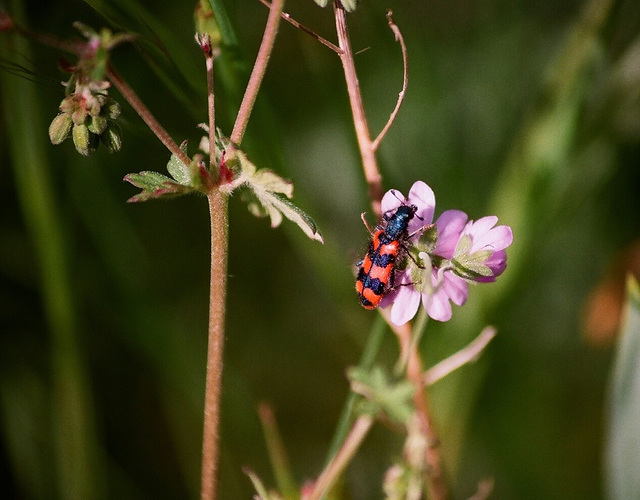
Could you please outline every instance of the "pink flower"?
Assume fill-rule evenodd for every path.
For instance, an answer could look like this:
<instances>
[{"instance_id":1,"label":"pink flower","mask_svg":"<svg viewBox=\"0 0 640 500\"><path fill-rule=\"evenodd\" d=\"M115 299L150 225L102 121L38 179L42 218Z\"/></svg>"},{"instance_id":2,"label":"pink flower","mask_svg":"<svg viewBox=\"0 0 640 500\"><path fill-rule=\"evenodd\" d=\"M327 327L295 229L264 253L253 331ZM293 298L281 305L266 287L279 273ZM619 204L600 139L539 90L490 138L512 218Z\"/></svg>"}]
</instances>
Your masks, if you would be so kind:
<instances>
[{"instance_id":1,"label":"pink flower","mask_svg":"<svg viewBox=\"0 0 640 500\"><path fill-rule=\"evenodd\" d=\"M468 298L468 282L492 282L506 269L506 248L514 241L511 228L503 225L495 226L498 220L495 216L484 217L474 222L464 212L457 210L448 210L442 213L435 223L438 235L434 246L416 241L423 234L418 230L432 223L435 206L435 198L433 192L424 182L418 181L412 187L407 200L397 191L387 191L382 201L383 212L392 211L402 204L413 204L418 207L417 216L410 222L408 234L413 236L408 243L417 245L425 268L424 272L409 258L407 270L396 270L393 289L382 299L380 307L391 305L391 321L400 326L415 317L421 302L431 318L440 321L448 321L452 315L451 302L461 307ZM425 277L420 283L413 280L421 274Z\"/></svg>"}]
</instances>

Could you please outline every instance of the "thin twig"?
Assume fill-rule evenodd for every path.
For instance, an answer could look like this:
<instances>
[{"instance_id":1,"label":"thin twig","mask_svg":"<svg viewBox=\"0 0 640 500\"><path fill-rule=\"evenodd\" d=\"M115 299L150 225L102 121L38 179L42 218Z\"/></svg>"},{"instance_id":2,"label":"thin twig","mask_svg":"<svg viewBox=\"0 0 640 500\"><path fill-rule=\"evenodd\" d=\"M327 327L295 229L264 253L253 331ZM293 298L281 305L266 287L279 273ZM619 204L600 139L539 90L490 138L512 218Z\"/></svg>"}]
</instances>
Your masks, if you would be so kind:
<instances>
[{"instance_id":1,"label":"thin twig","mask_svg":"<svg viewBox=\"0 0 640 500\"><path fill-rule=\"evenodd\" d=\"M399 93L396 105L383 129L372 143L372 147L375 152L377 150L382 140L395 120L405 96L408 83L408 64L407 49L402 35L399 29L393 20L391 10L389 10L387 14L388 23L395 36L396 41L400 43L403 61L403 82L402 89Z\"/></svg>"},{"instance_id":2,"label":"thin twig","mask_svg":"<svg viewBox=\"0 0 640 500\"><path fill-rule=\"evenodd\" d=\"M495 336L497 332L495 328L491 326L487 326L475 339L464 348L438 363L424 373L423 378L424 384L428 386L433 384L467 363L475 362L479 357L489 343Z\"/></svg>"},{"instance_id":3,"label":"thin twig","mask_svg":"<svg viewBox=\"0 0 640 500\"><path fill-rule=\"evenodd\" d=\"M208 34L196 35L196 40L201 47L205 56L205 62L207 79L208 97L208 121L209 157L209 171L214 173L214 175L218 175L218 170L215 166L215 136L216 132L215 127L215 105L214 82L213 62L214 56L210 38Z\"/></svg>"},{"instance_id":4,"label":"thin twig","mask_svg":"<svg viewBox=\"0 0 640 500\"><path fill-rule=\"evenodd\" d=\"M319 42L334 51L335 53L339 54L343 51L339 47L324 38L310 29L303 25L293 18L288 13L282 12L281 15L282 19L283 19L302 31L316 39ZM269 7L272 5L266 0L258 0L265 6Z\"/></svg>"},{"instance_id":5,"label":"thin twig","mask_svg":"<svg viewBox=\"0 0 640 500\"><path fill-rule=\"evenodd\" d=\"M346 466L351 460L359 448L362 442L370 430L374 420L370 415L363 415L356 420L342 446L338 452L324 470L315 483L312 491L309 496L305 497L305 500L317 500L322 497L340 476Z\"/></svg>"},{"instance_id":6,"label":"thin twig","mask_svg":"<svg viewBox=\"0 0 640 500\"><path fill-rule=\"evenodd\" d=\"M368 187L368 192L372 205L373 211L377 218L381 217L382 180L372 144L371 137L360 90L346 21L345 10L339 0L334 0L334 13L339 46L342 51L340 55L346 82L357 139L363 163L365 177Z\"/></svg>"},{"instance_id":7,"label":"thin twig","mask_svg":"<svg viewBox=\"0 0 640 500\"><path fill-rule=\"evenodd\" d=\"M284 0L274 0L271 5L263 37L249 81L230 137L232 143L237 144L241 143L252 110L270 57L277 33L282 10L284 5Z\"/></svg>"},{"instance_id":8,"label":"thin twig","mask_svg":"<svg viewBox=\"0 0 640 500\"><path fill-rule=\"evenodd\" d=\"M186 165L190 165L191 160L185 152L175 143L171 137L155 118L150 111L137 95L133 89L122 79L110 64L107 71L107 77L119 91L125 100L129 103L151 130L158 138L169 150L173 154Z\"/></svg>"}]
</instances>

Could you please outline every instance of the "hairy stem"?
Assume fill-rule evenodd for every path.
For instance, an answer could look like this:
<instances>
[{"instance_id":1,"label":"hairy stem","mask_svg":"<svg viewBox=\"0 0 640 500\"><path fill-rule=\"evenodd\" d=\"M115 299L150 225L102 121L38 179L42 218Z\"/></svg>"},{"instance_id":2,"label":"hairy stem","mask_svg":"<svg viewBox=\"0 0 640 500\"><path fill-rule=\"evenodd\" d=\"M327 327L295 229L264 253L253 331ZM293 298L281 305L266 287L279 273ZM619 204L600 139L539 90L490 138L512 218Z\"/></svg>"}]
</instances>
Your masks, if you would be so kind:
<instances>
[{"instance_id":1,"label":"hairy stem","mask_svg":"<svg viewBox=\"0 0 640 500\"><path fill-rule=\"evenodd\" d=\"M244 135L245 130L259 90L273 47L278 30L281 15L284 5L284 0L275 0L271 3L270 10L263 37L250 78L241 103L240 107L230 138L234 144L240 144Z\"/></svg>"},{"instance_id":2,"label":"hairy stem","mask_svg":"<svg viewBox=\"0 0 640 500\"><path fill-rule=\"evenodd\" d=\"M111 65L110 65L107 71L107 76L124 98L134 109L151 130L158 138L169 150L173 154L183 162L187 166L192 162L187 154L183 151L180 148L166 131L155 118L151 112L137 95L133 89L123 80Z\"/></svg>"},{"instance_id":3,"label":"hairy stem","mask_svg":"<svg viewBox=\"0 0 640 500\"><path fill-rule=\"evenodd\" d=\"M227 208L228 196L218 189L213 189L207 196L209 202L211 226L211 271L208 346L204 414L201 496L201 500L212 500L216 498L220 410L221 388L223 365L224 328L226 293L228 237L228 212Z\"/></svg>"},{"instance_id":4,"label":"hairy stem","mask_svg":"<svg viewBox=\"0 0 640 500\"><path fill-rule=\"evenodd\" d=\"M489 343L495 336L497 332L495 328L488 326L470 343L465 347L427 370L423 377L425 386L431 385L440 380L449 374L466 364L476 361L480 356Z\"/></svg>"},{"instance_id":5,"label":"hairy stem","mask_svg":"<svg viewBox=\"0 0 640 500\"><path fill-rule=\"evenodd\" d=\"M371 428L374 420L370 415L363 415L356 420L342 446L317 480L311 493L306 500L317 500L321 498L335 482L340 476L359 448L362 442Z\"/></svg>"},{"instance_id":6,"label":"hairy stem","mask_svg":"<svg viewBox=\"0 0 640 500\"><path fill-rule=\"evenodd\" d=\"M433 424L423 373L422 362L416 345L412 344L412 329L408 323L402 326L394 328L400 342L401 352L409 351L407 370L407 377L415 386L414 402L420 421L423 435L427 438L428 445L425 451L425 461L427 465L427 471L425 480L428 492L428 498L432 500L445 500L449 498L442 465L439 439Z\"/></svg>"},{"instance_id":7,"label":"hairy stem","mask_svg":"<svg viewBox=\"0 0 640 500\"><path fill-rule=\"evenodd\" d=\"M334 1L334 11L337 35L341 51L339 55L342 63L358 144L362 158L365 177L368 187L368 193L372 203L373 211L377 218L381 217L382 181L368 124L366 117L355 66L346 20L345 10L339 0Z\"/></svg>"}]
</instances>

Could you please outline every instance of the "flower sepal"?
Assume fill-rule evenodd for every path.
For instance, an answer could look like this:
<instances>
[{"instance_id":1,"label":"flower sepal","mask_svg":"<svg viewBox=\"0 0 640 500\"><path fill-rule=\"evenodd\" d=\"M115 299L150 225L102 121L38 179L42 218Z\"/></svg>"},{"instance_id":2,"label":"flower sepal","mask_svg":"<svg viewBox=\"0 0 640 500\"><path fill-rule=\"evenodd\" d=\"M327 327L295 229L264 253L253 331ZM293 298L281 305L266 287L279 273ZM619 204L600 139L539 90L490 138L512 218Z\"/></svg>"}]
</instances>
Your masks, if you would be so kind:
<instances>
[{"instance_id":1,"label":"flower sepal","mask_svg":"<svg viewBox=\"0 0 640 500\"><path fill-rule=\"evenodd\" d=\"M480 278L488 278L493 276L493 271L486 263L493 253L490 249L481 250L471 253L472 243L471 237L465 234L461 236L452 259L453 270L458 276L471 281L476 281Z\"/></svg>"}]
</instances>

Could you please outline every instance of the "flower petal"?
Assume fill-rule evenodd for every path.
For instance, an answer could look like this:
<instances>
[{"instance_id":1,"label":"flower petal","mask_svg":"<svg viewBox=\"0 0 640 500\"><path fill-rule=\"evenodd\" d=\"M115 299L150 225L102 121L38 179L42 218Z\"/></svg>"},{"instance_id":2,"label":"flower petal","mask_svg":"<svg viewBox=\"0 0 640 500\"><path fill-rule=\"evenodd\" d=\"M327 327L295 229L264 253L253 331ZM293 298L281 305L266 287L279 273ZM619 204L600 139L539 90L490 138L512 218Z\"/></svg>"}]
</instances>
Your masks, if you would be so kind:
<instances>
[{"instance_id":1,"label":"flower petal","mask_svg":"<svg viewBox=\"0 0 640 500\"><path fill-rule=\"evenodd\" d=\"M406 323L414 317L418 310L420 304L421 294L415 290L413 286L409 285L400 288L396 300L393 304L391 311L391 322L398 326L400 326Z\"/></svg>"},{"instance_id":2,"label":"flower petal","mask_svg":"<svg viewBox=\"0 0 640 500\"><path fill-rule=\"evenodd\" d=\"M453 257L455 249L468 219L467 214L458 210L447 210L438 217L436 224L438 231L436 246L433 252L436 255L449 259Z\"/></svg>"},{"instance_id":3,"label":"flower petal","mask_svg":"<svg viewBox=\"0 0 640 500\"><path fill-rule=\"evenodd\" d=\"M412 186L408 195L407 204L416 205L418 209L416 213L416 217L410 221L409 228L409 233L415 232L422 227L432 223L435 210L435 195L432 189L423 181L416 181Z\"/></svg>"},{"instance_id":4,"label":"flower petal","mask_svg":"<svg viewBox=\"0 0 640 500\"><path fill-rule=\"evenodd\" d=\"M477 278L477 282L491 282L495 281L497 277L503 273L507 266L507 258L505 250L500 250L493 253L489 259L484 264L490 268L492 272L492 276L481 277Z\"/></svg>"},{"instance_id":5,"label":"flower petal","mask_svg":"<svg viewBox=\"0 0 640 500\"><path fill-rule=\"evenodd\" d=\"M466 301L468 296L468 285L466 281L450 272L446 270L440 279L438 270L434 270L432 275L433 291L432 295L424 294L422 300L429 316L434 319L440 321L448 321L452 315L452 310L450 301L459 306L463 305Z\"/></svg>"},{"instance_id":6,"label":"flower petal","mask_svg":"<svg viewBox=\"0 0 640 500\"><path fill-rule=\"evenodd\" d=\"M405 198L403 194L397 190L393 189L386 192L383 197L381 201L381 208L383 215L394 211L405 202Z\"/></svg>"},{"instance_id":7,"label":"flower petal","mask_svg":"<svg viewBox=\"0 0 640 500\"><path fill-rule=\"evenodd\" d=\"M445 293L438 291L429 296L423 295L423 302L428 314L432 319L443 322L448 321L452 316L452 310L448 298Z\"/></svg>"},{"instance_id":8,"label":"flower petal","mask_svg":"<svg viewBox=\"0 0 640 500\"><path fill-rule=\"evenodd\" d=\"M444 289L447 295L455 305L461 306L465 303L468 297L468 285L466 281L451 272L445 272L443 279L442 289Z\"/></svg>"}]
</instances>

